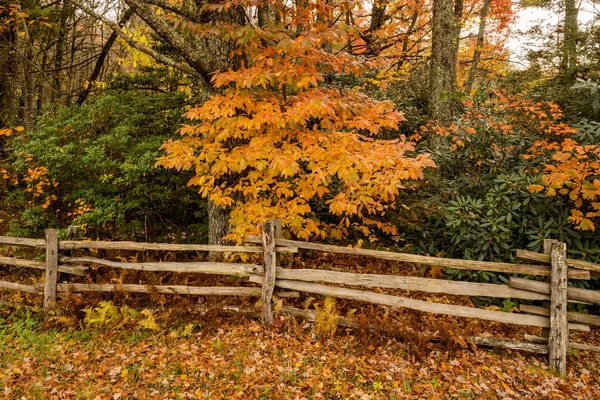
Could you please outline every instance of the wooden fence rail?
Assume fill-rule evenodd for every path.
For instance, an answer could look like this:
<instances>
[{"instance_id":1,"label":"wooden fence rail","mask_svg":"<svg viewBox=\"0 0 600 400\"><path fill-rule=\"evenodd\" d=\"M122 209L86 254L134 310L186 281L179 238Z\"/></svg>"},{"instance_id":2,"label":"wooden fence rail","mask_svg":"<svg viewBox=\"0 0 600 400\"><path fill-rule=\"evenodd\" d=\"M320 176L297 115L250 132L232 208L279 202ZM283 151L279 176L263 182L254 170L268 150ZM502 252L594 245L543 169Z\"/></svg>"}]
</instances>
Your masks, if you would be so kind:
<instances>
[{"instance_id":1,"label":"wooden fence rail","mask_svg":"<svg viewBox=\"0 0 600 400\"><path fill-rule=\"evenodd\" d=\"M546 276L550 276L550 267L543 265L533 265L469 260L451 259L385 251L346 247L311 243L282 239L276 239L275 243L278 246L291 247L308 250L312 250L337 254L366 256L385 260L453 268L457 269L474 270L525 275ZM578 269L570 269L568 273L570 279L590 279L590 275L589 271ZM256 236L251 236L247 238L249 243L260 243L261 238Z\"/></svg>"},{"instance_id":2,"label":"wooden fence rail","mask_svg":"<svg viewBox=\"0 0 600 400\"><path fill-rule=\"evenodd\" d=\"M156 262L130 263L118 262L89 257L74 257L70 258L61 258L61 262L79 264L83 263L100 265L115 268L141 271L160 272L192 273L215 274L246 277L262 268L261 266L251 264L216 262Z\"/></svg>"},{"instance_id":3,"label":"wooden fence rail","mask_svg":"<svg viewBox=\"0 0 600 400\"><path fill-rule=\"evenodd\" d=\"M532 261L542 263L551 264L551 256L546 254L533 252L524 250L516 250L516 259L524 261ZM567 266L569 267L598 272L600 272L600 264L593 263L584 261L571 259L567 259Z\"/></svg>"},{"instance_id":4,"label":"wooden fence rail","mask_svg":"<svg viewBox=\"0 0 600 400\"><path fill-rule=\"evenodd\" d=\"M552 289L550 283L515 277L509 277L510 287L517 289L526 290L546 294L551 294ZM570 301L576 301L590 303L600 303L600 292L592 290L580 289L582 288L567 287L567 299Z\"/></svg>"},{"instance_id":5,"label":"wooden fence rail","mask_svg":"<svg viewBox=\"0 0 600 400\"><path fill-rule=\"evenodd\" d=\"M277 268L276 276L281 279L311 282L322 282L352 286L388 288L429 293L441 293L453 295L461 295L478 297L511 298L530 300L550 300L550 295L527 290L515 289L507 285L452 281L406 276L400 276L352 273L314 269L291 269ZM259 268L256 273L262 273Z\"/></svg>"},{"instance_id":6,"label":"wooden fence rail","mask_svg":"<svg viewBox=\"0 0 600 400\"><path fill-rule=\"evenodd\" d=\"M0 281L0 289L7 289L12 290L29 293L37 294L41 293L34 286L15 283L12 282Z\"/></svg>"},{"instance_id":7,"label":"wooden fence rail","mask_svg":"<svg viewBox=\"0 0 600 400\"><path fill-rule=\"evenodd\" d=\"M57 292L70 292L74 293L89 292L118 292L141 293L154 293L167 294L190 295L206 295L229 296L253 296L257 297L261 296L261 288L253 287L199 287L179 285L152 285L130 284L89 284L70 283L66 284L57 284Z\"/></svg>"},{"instance_id":8,"label":"wooden fence rail","mask_svg":"<svg viewBox=\"0 0 600 400\"><path fill-rule=\"evenodd\" d=\"M0 236L0 244L17 246L34 247L38 248L45 249L46 245L46 241L43 239L35 239L23 238L4 236Z\"/></svg>"},{"instance_id":9,"label":"wooden fence rail","mask_svg":"<svg viewBox=\"0 0 600 400\"><path fill-rule=\"evenodd\" d=\"M0 256L0 265L45 270L45 284L29 285L0 281L0 289L16 290L34 294L43 294L44 310L52 310L58 293L107 292L155 293L186 295L250 296L261 297L261 319L265 325L273 322L272 300L274 295L282 297L296 296L301 292L466 318L473 318L510 324L548 328L550 334L544 343L524 343L491 338L473 338L473 343L548 352L551 368L564 375L566 369L566 356L568 348L577 348L567 341L569 330L589 331L589 325L600 326L600 317L566 311L567 302L600 303L600 292L567 287L567 279L590 279L590 272L600 272L600 265L566 258L566 246L561 243L548 244L549 254L539 254L521 250L517 251L517 258L535 264L520 264L443 258L385 251L327 245L282 239L281 221L271 220L264 223L262 237L252 236L247 239L249 246L221 246L185 244L91 241L58 241L55 230L49 230L46 239L29 239L0 236L0 245L25 246L46 250L46 262ZM281 268L279 253L297 253L300 249L348 255L373 257L378 259L469 270L477 270L526 276L539 276L548 277L546 282L511 276L508 285L452 281L406 276L363 274L317 269L295 269ZM58 283L59 272L81 277L88 269L87 265L140 271L223 275L247 278L249 283L259 283L261 287L243 286L203 287L175 285ZM262 254L263 264L220 262L120 262L107 260L97 257L59 256L59 251L80 249L139 251L182 251ZM522 304L519 313L513 313L425 301L399 296L339 286L392 289L465 296L512 298L534 301L544 301L544 307ZM588 350L599 350L588 345Z\"/></svg>"},{"instance_id":10,"label":"wooden fence rail","mask_svg":"<svg viewBox=\"0 0 600 400\"><path fill-rule=\"evenodd\" d=\"M567 312L567 318L569 322L575 322L588 325L596 326L600 326L600 316L598 316L576 312ZM538 306L522 304L519 307L520 311L531 314L546 316L550 317L550 308Z\"/></svg>"},{"instance_id":11,"label":"wooden fence rail","mask_svg":"<svg viewBox=\"0 0 600 400\"><path fill-rule=\"evenodd\" d=\"M180 251L185 252L189 251L204 252L245 253L262 253L264 248L256 246L228 246L222 245L188 244L154 243L146 243L126 241L113 242L111 241L59 241L59 250L93 249L100 250L146 251ZM31 247L45 249L46 247L46 241L42 239L34 239L0 236L0 245L7 245ZM299 249L292 247L279 247L276 251L286 253L297 253Z\"/></svg>"},{"instance_id":12,"label":"wooden fence rail","mask_svg":"<svg viewBox=\"0 0 600 400\"><path fill-rule=\"evenodd\" d=\"M277 279L274 285L280 288L315 294L395 307L406 308L414 310L438 314L442 314L459 317L472 318L517 325L540 327L550 327L550 319L545 317L488 310L478 308L445 304L407 298L352 289L342 288L308 282ZM569 329L585 331L589 331L589 326L580 324L569 324ZM252 275L249 281L258 283L262 283L262 276Z\"/></svg>"},{"instance_id":13,"label":"wooden fence rail","mask_svg":"<svg viewBox=\"0 0 600 400\"><path fill-rule=\"evenodd\" d=\"M9 257L0 257L0 265L7 265L17 267L30 268L44 270L46 269L46 263L38 261L17 258ZM87 267L72 267L61 265L58 266L59 272L64 273L75 275L84 276Z\"/></svg>"}]
</instances>

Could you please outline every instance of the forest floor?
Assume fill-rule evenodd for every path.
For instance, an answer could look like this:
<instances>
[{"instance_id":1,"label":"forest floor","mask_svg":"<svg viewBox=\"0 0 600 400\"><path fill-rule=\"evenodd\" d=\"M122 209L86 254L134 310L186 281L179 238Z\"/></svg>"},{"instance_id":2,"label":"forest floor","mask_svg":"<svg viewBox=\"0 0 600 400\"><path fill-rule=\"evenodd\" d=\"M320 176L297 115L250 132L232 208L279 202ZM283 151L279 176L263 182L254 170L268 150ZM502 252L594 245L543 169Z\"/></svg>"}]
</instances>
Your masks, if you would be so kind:
<instances>
[{"instance_id":1,"label":"forest floor","mask_svg":"<svg viewBox=\"0 0 600 400\"><path fill-rule=\"evenodd\" d=\"M571 354L568 359L568 377L561 378L549 373L545 356L501 350L482 349L465 345L460 334L462 320L452 321L459 332L448 330L429 336L401 324L402 314L414 325L414 315L402 313L394 317L388 328L375 332L371 330L339 330L332 336L326 338L316 335L312 324L283 316L277 316L273 327L264 327L255 320L232 314L188 314L188 321L167 314L163 320L177 320L171 327L156 331L130 327L119 330L93 330L81 327L61 328L49 326L29 311L16 311L0 307L0 395L7 399L134 399L157 398L164 399L375 399L532 399L597 399L600 392L600 354L583 352ZM586 343L600 342L600 330L571 336L572 341L584 334ZM517 337L523 331L514 327L507 335ZM492 331L500 328L500 324L486 324ZM441 319L429 315L426 319Z\"/></svg>"},{"instance_id":2,"label":"forest floor","mask_svg":"<svg viewBox=\"0 0 600 400\"><path fill-rule=\"evenodd\" d=\"M27 308L16 309L0 303L0 398L17 399L313 399L600 399L600 353L573 351L568 358L568 377L559 378L547 370L547 356L505 350L478 348L467 343L468 336L477 335L523 340L524 333L541 336L541 329L446 316L340 300L335 305L336 315L353 318L355 328L319 329L311 323L278 313L272 327L264 327L256 319L256 299L218 298L115 293L102 295L66 296L58 302L58 315L44 323L39 310ZM355 272L442 277L442 268L420 269L399 263L313 255L287 260L291 267L304 268L343 269ZM118 306L127 305L139 309L152 308L156 322L153 330L136 322L117 328L101 328L84 324L83 307L95 307L103 300L111 300ZM239 278L206 277L157 275L97 269L86 279L133 282L144 281L154 284L231 285L240 283ZM512 301L488 303L486 299L385 290L389 293L429 301L519 312ZM32 283L39 278L40 273L8 268L1 274L5 280ZM600 346L600 328L592 328L592 332L571 332L570 341ZM323 308L323 299L300 298L283 299L284 305L304 309ZM4 302L38 305L39 296L5 292L0 299ZM223 311L224 305L237 306L242 312Z\"/></svg>"}]
</instances>

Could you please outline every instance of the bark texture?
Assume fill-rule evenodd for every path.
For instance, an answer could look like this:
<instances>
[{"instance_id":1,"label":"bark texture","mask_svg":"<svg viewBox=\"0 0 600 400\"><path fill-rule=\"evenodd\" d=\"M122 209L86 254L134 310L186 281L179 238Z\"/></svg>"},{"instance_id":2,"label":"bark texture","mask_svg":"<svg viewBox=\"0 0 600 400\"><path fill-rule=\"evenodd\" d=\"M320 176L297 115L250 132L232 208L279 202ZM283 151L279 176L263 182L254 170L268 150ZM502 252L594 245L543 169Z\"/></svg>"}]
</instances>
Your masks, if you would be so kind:
<instances>
[{"instance_id":1,"label":"bark texture","mask_svg":"<svg viewBox=\"0 0 600 400\"><path fill-rule=\"evenodd\" d=\"M215 245L222 245L226 243L223 239L229 232L230 227L228 221L229 219L228 210L216 205L211 201L209 199L208 206L208 243ZM211 253L211 258L213 257Z\"/></svg>"},{"instance_id":2,"label":"bark texture","mask_svg":"<svg viewBox=\"0 0 600 400\"><path fill-rule=\"evenodd\" d=\"M578 24L578 8L575 0L565 0L564 21L564 34L562 50L562 60L561 65L563 72L568 73L576 67L577 63L577 46Z\"/></svg>"},{"instance_id":3,"label":"bark texture","mask_svg":"<svg viewBox=\"0 0 600 400\"><path fill-rule=\"evenodd\" d=\"M71 12L67 0L64 0L59 3L60 13L55 53L54 62L53 91L53 96L54 100L61 100L62 94L62 74L65 44L69 30L68 23L67 24L70 12Z\"/></svg>"},{"instance_id":4,"label":"bark texture","mask_svg":"<svg viewBox=\"0 0 600 400\"><path fill-rule=\"evenodd\" d=\"M453 91L453 69L455 68L453 52L454 50L453 42L454 32L454 13L452 0L433 0L433 7L432 51L430 69L429 102L429 117L443 124L449 123L452 117L452 112L451 95Z\"/></svg>"},{"instance_id":5,"label":"bark texture","mask_svg":"<svg viewBox=\"0 0 600 400\"><path fill-rule=\"evenodd\" d=\"M452 75L452 81L451 85L452 89L456 88L457 78L457 67L459 62L458 57L460 45L460 37L462 30L462 21L464 5L464 0L455 0L454 7L454 24L452 41L453 45L451 73Z\"/></svg>"}]
</instances>

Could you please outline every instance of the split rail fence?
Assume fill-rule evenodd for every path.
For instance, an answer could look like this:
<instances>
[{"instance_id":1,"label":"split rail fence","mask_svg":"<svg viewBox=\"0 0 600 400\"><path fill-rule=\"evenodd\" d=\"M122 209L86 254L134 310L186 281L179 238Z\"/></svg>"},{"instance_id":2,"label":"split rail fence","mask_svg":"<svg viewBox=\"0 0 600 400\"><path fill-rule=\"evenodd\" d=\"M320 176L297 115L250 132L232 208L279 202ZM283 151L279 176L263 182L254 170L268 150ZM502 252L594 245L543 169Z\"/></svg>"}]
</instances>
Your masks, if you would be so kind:
<instances>
[{"instance_id":1,"label":"split rail fence","mask_svg":"<svg viewBox=\"0 0 600 400\"><path fill-rule=\"evenodd\" d=\"M0 256L0 265L45 270L44 285L29 285L0 281L0 288L43 295L43 308L47 311L53 308L59 292L113 292L156 293L188 295L250 296L261 297L261 319L266 325L273 322L272 300L274 293L281 297L297 295L301 292L458 317L473 318L510 324L543 328L542 337L525 335L525 342L489 337L471 337L471 341L477 344L548 354L550 368L560 374L566 375L566 357L570 349L600 351L598 347L569 342L569 330L590 331L590 325L600 326L600 316L567 311L567 303L600 304L600 292L567 286L569 279L588 280L592 273L600 273L600 265L567 258L566 244L551 240L544 241L544 253L517 250L517 259L528 263L522 264L453 259L312 243L283 239L281 232L281 220L271 220L264 223L262 236L248 236L246 246L225 246L185 244L91 241L58 241L56 229L47 230L45 239L30 239L0 236L0 245L23 246L46 249L46 262ZM379 259L433 266L511 274L508 285L452 281L408 276L365 274L316 269L297 269L281 268L279 258L280 253L297 253L300 249L337 254L372 257ZM88 265L93 265L142 271L210 274L246 277L249 282L261 284L253 287L204 287L177 285L105 284L59 283L59 274L84 275ZM240 253L259 253L263 255L263 265L243 263L213 262L118 262L91 257L61 256L59 252L78 249L182 251ZM432 302L327 284L367 288L397 289L429 293L518 299L544 302L539 306L521 304L519 313L514 313ZM302 310L287 308L288 313L302 316ZM545 281L535 280L536 277L546 277Z\"/></svg>"}]
</instances>

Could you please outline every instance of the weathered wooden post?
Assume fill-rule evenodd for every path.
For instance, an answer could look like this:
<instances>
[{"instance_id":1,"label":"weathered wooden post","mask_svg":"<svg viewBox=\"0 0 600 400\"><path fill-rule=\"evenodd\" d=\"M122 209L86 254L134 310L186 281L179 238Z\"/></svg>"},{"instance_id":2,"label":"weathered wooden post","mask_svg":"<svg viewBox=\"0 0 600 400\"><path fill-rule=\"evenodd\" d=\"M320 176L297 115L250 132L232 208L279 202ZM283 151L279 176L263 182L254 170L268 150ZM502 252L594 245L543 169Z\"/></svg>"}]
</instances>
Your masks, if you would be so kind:
<instances>
[{"instance_id":1,"label":"weathered wooden post","mask_svg":"<svg viewBox=\"0 0 600 400\"><path fill-rule=\"evenodd\" d=\"M569 331L568 327L567 314L567 247L565 243L556 242L551 245L551 294L550 317L550 331L548 343L549 351L549 369L565 377L567 371L566 361L568 346L568 337Z\"/></svg>"},{"instance_id":2,"label":"weathered wooden post","mask_svg":"<svg viewBox=\"0 0 600 400\"><path fill-rule=\"evenodd\" d=\"M44 313L47 315L49 311L55 307L57 295L58 267L58 251L59 247L58 242L58 231L55 229L48 229L46 232L46 268L43 305Z\"/></svg>"},{"instance_id":3,"label":"weathered wooden post","mask_svg":"<svg viewBox=\"0 0 600 400\"><path fill-rule=\"evenodd\" d=\"M543 246L543 250L544 254L549 255L551 255L551 251L553 243L558 243L558 240L554 239L544 239ZM542 328L542 337L547 338L549 338L550 332L550 328ZM548 301L543 301L543 307L550 308L552 302ZM550 283L551 279L551 277L550 276L545 279L545 283L546 282Z\"/></svg>"},{"instance_id":4,"label":"weathered wooden post","mask_svg":"<svg viewBox=\"0 0 600 400\"><path fill-rule=\"evenodd\" d=\"M263 223L262 235L264 262L264 272L263 276L261 304L262 307L261 320L263 324L268 325L272 324L273 319L272 308L272 298L274 290L276 274L276 269L279 264L279 257L276 251L276 246L275 239L280 238L282 229L281 220L273 219Z\"/></svg>"}]
</instances>

